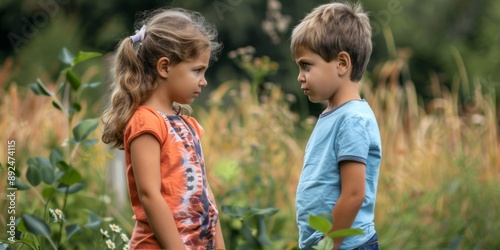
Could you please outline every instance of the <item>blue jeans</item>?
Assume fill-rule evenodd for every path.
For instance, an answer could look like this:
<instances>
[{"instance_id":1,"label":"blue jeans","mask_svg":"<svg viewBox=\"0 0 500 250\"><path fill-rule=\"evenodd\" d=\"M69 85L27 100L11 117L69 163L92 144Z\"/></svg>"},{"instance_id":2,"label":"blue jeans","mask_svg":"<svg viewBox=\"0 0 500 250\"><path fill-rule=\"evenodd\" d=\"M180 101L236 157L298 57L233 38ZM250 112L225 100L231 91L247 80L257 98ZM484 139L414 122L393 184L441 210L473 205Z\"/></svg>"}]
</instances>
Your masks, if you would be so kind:
<instances>
[{"instance_id":1,"label":"blue jeans","mask_svg":"<svg viewBox=\"0 0 500 250\"><path fill-rule=\"evenodd\" d=\"M373 237L370 238L367 242L360 246L354 249L355 250L379 250L378 239L378 237L376 233L375 233Z\"/></svg>"}]
</instances>

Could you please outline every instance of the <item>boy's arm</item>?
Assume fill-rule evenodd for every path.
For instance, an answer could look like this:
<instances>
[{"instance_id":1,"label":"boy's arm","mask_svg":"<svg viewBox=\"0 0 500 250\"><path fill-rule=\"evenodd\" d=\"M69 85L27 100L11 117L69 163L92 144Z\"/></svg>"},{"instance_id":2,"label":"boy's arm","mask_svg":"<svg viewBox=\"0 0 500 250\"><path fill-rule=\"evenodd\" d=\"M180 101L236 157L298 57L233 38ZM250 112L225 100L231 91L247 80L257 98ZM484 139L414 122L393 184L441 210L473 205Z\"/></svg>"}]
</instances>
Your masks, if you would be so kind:
<instances>
[{"instance_id":1,"label":"boy's arm","mask_svg":"<svg viewBox=\"0 0 500 250\"><path fill-rule=\"evenodd\" d=\"M160 244L163 249L186 249L181 239L174 220L173 215L168 205L161 194L160 155L160 147L159 143L155 137L149 134L145 134L139 136L132 141L130 148L132 164L136 183L138 191L138 195L147 217L149 225Z\"/></svg>"},{"instance_id":2,"label":"boy's arm","mask_svg":"<svg viewBox=\"0 0 500 250\"><path fill-rule=\"evenodd\" d=\"M215 249L217 250L221 249L219 250L225 249L225 245L222 232L220 220L220 216L219 218L216 225L215 245ZM215 199L215 198L209 184L209 186L208 186L211 197L215 204L216 206Z\"/></svg>"},{"instance_id":3,"label":"boy's arm","mask_svg":"<svg viewBox=\"0 0 500 250\"><path fill-rule=\"evenodd\" d=\"M365 189L366 167L363 163L352 161L342 161L340 164L341 188L341 194L332 212L333 220L333 226L330 232L342 229L350 229L365 198ZM334 250L337 250L343 242L344 238L334 238Z\"/></svg>"}]
</instances>

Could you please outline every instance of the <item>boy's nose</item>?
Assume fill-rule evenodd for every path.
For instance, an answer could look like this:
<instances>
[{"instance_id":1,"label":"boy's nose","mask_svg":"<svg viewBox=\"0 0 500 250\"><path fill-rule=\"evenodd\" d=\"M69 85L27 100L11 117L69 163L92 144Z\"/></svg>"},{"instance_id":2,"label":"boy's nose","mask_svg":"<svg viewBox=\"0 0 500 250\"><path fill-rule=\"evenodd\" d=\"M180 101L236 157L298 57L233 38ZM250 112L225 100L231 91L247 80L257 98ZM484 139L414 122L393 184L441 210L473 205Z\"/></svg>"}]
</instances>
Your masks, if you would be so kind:
<instances>
[{"instance_id":1,"label":"boy's nose","mask_svg":"<svg viewBox=\"0 0 500 250\"><path fill-rule=\"evenodd\" d=\"M204 78L200 81L200 82L199 86L202 87L206 87L208 84L207 80Z\"/></svg>"}]
</instances>

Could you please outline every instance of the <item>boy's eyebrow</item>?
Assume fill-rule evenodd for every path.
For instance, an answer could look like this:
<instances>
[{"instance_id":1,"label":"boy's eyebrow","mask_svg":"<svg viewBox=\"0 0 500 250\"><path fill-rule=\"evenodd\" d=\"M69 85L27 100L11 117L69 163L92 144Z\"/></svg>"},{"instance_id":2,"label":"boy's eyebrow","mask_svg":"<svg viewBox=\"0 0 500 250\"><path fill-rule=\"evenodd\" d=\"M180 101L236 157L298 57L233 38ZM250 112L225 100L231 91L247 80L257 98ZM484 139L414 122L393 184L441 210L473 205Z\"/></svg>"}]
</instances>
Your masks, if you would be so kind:
<instances>
[{"instance_id":1,"label":"boy's eyebrow","mask_svg":"<svg viewBox=\"0 0 500 250\"><path fill-rule=\"evenodd\" d=\"M204 64L197 64L199 65L195 65L194 68L197 68L204 69L208 68L208 65Z\"/></svg>"}]
</instances>

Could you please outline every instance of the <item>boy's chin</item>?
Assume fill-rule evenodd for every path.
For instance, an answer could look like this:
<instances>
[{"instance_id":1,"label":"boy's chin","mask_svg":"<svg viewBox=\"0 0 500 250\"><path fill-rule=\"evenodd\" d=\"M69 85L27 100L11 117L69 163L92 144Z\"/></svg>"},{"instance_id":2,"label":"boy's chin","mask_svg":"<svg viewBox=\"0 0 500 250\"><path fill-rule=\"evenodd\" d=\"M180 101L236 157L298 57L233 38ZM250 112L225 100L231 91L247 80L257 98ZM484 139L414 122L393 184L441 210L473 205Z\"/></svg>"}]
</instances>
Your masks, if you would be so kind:
<instances>
[{"instance_id":1,"label":"boy's chin","mask_svg":"<svg viewBox=\"0 0 500 250\"><path fill-rule=\"evenodd\" d=\"M309 101L313 103L320 103L324 102L324 100L320 100L316 98L309 96L308 97Z\"/></svg>"}]
</instances>

